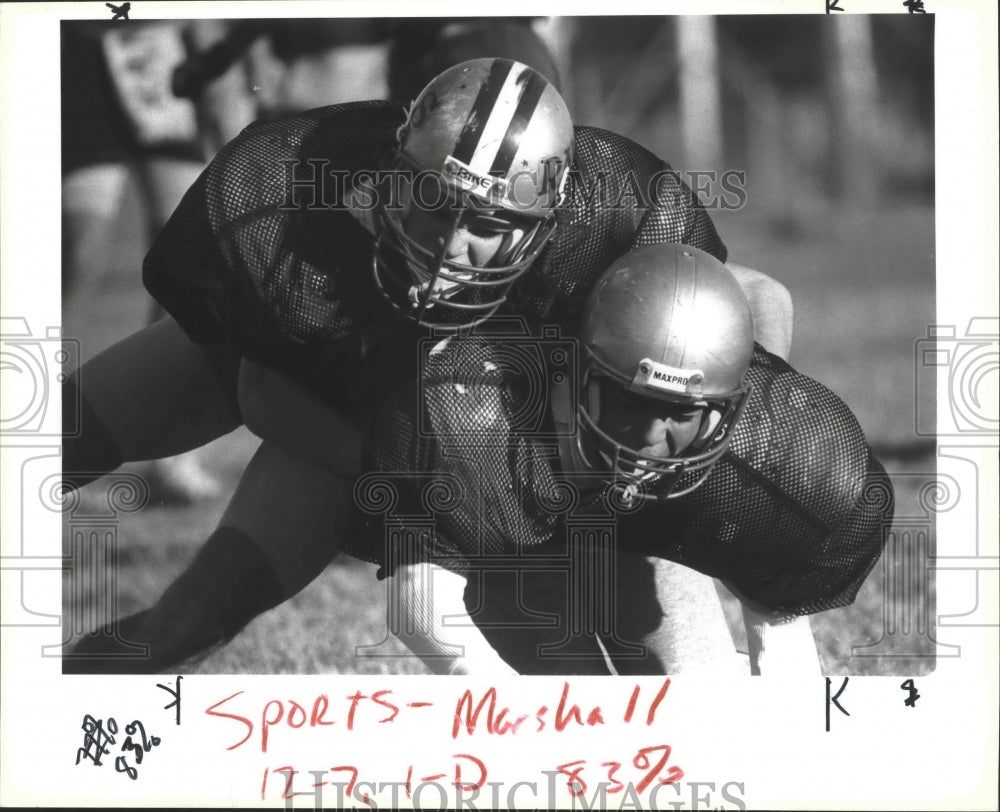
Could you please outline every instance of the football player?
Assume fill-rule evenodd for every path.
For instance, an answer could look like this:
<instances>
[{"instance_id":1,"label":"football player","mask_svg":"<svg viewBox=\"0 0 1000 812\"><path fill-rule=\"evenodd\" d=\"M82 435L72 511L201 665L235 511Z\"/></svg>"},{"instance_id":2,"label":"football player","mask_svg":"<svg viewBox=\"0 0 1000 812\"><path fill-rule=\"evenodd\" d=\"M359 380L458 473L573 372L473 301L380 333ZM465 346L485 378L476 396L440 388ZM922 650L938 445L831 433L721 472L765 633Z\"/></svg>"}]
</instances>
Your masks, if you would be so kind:
<instances>
[{"instance_id":1,"label":"football player","mask_svg":"<svg viewBox=\"0 0 1000 812\"><path fill-rule=\"evenodd\" d=\"M232 634L258 614L294 594L320 573L339 548L360 454L359 424L386 393L415 372L415 340L425 326L465 329L503 312L519 314L533 324L558 323L573 332L586 290L612 260L634 246L662 242L691 242L724 261L727 252L706 212L667 164L633 142L607 131L573 126L563 100L547 80L526 65L505 59L479 59L457 65L435 78L406 111L384 102L349 103L252 125L222 150L187 194L145 259L142 278L171 316L86 363L65 387L67 409L81 402L81 434L63 439L64 468L70 487L78 487L127 461L169 456L204 444L244 424L264 440L245 472L218 529L152 610L126 622L124 636L153 646L151 658L124 666L155 671ZM740 277L767 333L762 339L787 348L791 305L785 289L764 275L744 268ZM81 670L123 667L107 659L85 660L108 642L103 635L83 640L64 667Z\"/></svg>"},{"instance_id":2,"label":"football player","mask_svg":"<svg viewBox=\"0 0 1000 812\"><path fill-rule=\"evenodd\" d=\"M386 405L365 451L369 473L359 481L360 507L376 518L394 512L391 525L372 517L351 552L382 564L395 585L392 605L403 613L392 628L433 671L457 673L579 671L583 651L606 652L617 671L681 671L692 665L663 626L677 597L670 570L641 570L642 557L662 558L723 581L742 602L752 673L820 673L807 615L850 604L881 552L892 515L892 487L848 408L830 391L754 343L751 310L736 281L720 261L695 247L658 245L637 248L620 259L598 280L587 300L579 335L579 376L565 359L534 375L515 362L509 347L481 335L450 339L450 355L443 366L435 349L420 384ZM720 643L718 606L688 612L689 633ZM545 399L546 421L531 423L538 399ZM539 625L539 614L560 617L558 627ZM538 358L567 352L541 343ZM419 518L409 535L399 529L407 516Z\"/></svg>"}]
</instances>

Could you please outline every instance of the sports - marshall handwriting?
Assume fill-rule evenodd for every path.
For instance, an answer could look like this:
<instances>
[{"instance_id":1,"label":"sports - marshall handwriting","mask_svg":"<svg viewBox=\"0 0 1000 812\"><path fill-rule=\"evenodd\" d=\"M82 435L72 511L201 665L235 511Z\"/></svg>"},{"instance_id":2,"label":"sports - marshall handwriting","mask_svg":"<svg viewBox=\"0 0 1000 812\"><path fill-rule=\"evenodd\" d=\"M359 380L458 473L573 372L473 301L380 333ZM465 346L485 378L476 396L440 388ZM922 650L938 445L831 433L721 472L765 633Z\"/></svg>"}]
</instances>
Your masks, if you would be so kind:
<instances>
[{"instance_id":1,"label":"sports - marshall handwriting","mask_svg":"<svg viewBox=\"0 0 1000 812\"><path fill-rule=\"evenodd\" d=\"M595 690L593 684L575 685L568 680L553 686L550 701L525 703L520 693L508 686L472 686L462 683L443 700L438 693L434 702L391 689L351 693L253 697L244 690L228 691L203 709L212 724L226 725L217 740L224 751L267 754L258 789L260 800L287 800L300 795L319 796L323 791L343 793L360 804L374 805L373 795L387 785L412 802L427 785L446 786L466 792L479 791L490 782L491 769L487 753L478 752L477 743L489 750L488 742L557 733L566 750L552 750L550 763L539 763L539 775L558 776L558 785L575 797L597 782L610 793L626 786L639 793L680 780L685 771L676 761L659 718L672 682L668 677L658 683L635 684L622 691ZM452 742L413 757L407 765L367 764L343 751L344 735L367 737L383 734L391 738L394 727L409 724L425 728L428 741ZM634 728L641 739L609 749L604 759L581 759L578 732L607 726ZM331 754L340 751L346 758L326 764L290 764L280 758L304 736L324 736L323 729L329 730L329 748L323 739L310 738L310 746Z\"/></svg>"},{"instance_id":2,"label":"sports - marshall handwriting","mask_svg":"<svg viewBox=\"0 0 1000 812\"><path fill-rule=\"evenodd\" d=\"M408 716L435 705L431 702L402 699L391 690L381 690L366 694L360 691L339 697L326 694L296 698L272 698L258 705L247 699L244 691L237 691L216 701L205 709L206 714L235 726L235 737L226 750L236 750L248 744L267 754L272 731L276 728L286 731L340 726L349 731L374 729L376 725L392 724L404 714ZM453 713L449 717L451 738L513 735L530 731L540 732L551 726L558 732L605 724L605 710L599 705L573 702L571 685L567 680L551 705L543 704L535 708L515 708L508 704L495 686L480 692L466 688L457 695ZM640 686L636 685L622 709L613 709L625 723L652 725L671 683L668 677L650 698L644 714L639 707L643 698Z\"/></svg>"}]
</instances>

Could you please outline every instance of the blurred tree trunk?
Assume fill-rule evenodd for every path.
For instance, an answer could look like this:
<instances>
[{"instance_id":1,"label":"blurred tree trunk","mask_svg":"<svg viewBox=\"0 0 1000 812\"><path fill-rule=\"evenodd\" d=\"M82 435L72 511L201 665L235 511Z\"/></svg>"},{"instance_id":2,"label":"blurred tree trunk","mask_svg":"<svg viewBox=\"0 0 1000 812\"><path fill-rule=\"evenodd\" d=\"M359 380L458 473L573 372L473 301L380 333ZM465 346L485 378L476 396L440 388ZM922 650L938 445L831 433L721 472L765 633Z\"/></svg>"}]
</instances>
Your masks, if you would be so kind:
<instances>
[{"instance_id":1,"label":"blurred tree trunk","mask_svg":"<svg viewBox=\"0 0 1000 812\"><path fill-rule=\"evenodd\" d=\"M714 17L677 17L677 47L679 67L679 108L683 139L685 165L688 169L707 170L718 170L722 169L723 141L719 76L719 56Z\"/></svg>"},{"instance_id":2,"label":"blurred tree trunk","mask_svg":"<svg viewBox=\"0 0 1000 812\"><path fill-rule=\"evenodd\" d=\"M872 208L876 201L878 179L873 160L873 140L879 131L878 76L874 57L871 18L862 14L845 14L829 18L824 29L825 45L829 54L827 73L830 105L830 182L832 194L842 199L849 197L858 209Z\"/></svg>"},{"instance_id":3,"label":"blurred tree trunk","mask_svg":"<svg viewBox=\"0 0 1000 812\"><path fill-rule=\"evenodd\" d=\"M568 105L572 104L575 93L572 55L577 34L578 22L576 18L570 17L554 17L545 18L535 22L534 27L536 31L549 48L552 54L559 72L561 85L561 93Z\"/></svg>"},{"instance_id":4,"label":"blurred tree trunk","mask_svg":"<svg viewBox=\"0 0 1000 812\"><path fill-rule=\"evenodd\" d=\"M601 36L605 36L598 23L582 23L576 32L587 31L587 37L574 43L577 48L574 59L575 98L587 117L582 123L603 127L625 136L643 141L655 150L666 151L661 134L644 130L651 112L659 113L656 103L675 74L673 25L669 18L649 17L638 23L644 33L649 34L640 51L636 44L629 48L616 47L611 51L602 54Z\"/></svg>"}]
</instances>

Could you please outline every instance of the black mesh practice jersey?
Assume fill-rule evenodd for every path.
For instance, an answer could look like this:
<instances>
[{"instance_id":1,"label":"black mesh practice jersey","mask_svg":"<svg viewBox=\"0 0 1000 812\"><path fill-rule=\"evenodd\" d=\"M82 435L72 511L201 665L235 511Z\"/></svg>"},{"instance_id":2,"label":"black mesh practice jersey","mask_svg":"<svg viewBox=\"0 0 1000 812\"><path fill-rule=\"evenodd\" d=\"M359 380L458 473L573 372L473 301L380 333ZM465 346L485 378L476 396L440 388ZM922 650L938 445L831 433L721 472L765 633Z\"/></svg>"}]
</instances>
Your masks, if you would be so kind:
<instances>
[{"instance_id":1,"label":"black mesh practice jersey","mask_svg":"<svg viewBox=\"0 0 1000 812\"><path fill-rule=\"evenodd\" d=\"M486 346L452 354L436 376L432 360L421 391L400 392L382 409L376 429L366 441L366 476L358 483L359 533L349 552L383 565L385 575L401 560L427 560L466 573L495 565L498 558L565 555L571 539L602 535L622 549L669 559L725 581L742 598L781 617L808 614L850 604L881 553L893 514L893 490L883 468L872 454L855 418L839 397L757 345L748 377L754 390L728 450L698 490L667 501L638 500L627 506L608 485L606 472L577 472L561 465L552 421L542 425L532 416L538 385L505 373L503 362Z\"/></svg>"},{"instance_id":2,"label":"black mesh practice jersey","mask_svg":"<svg viewBox=\"0 0 1000 812\"><path fill-rule=\"evenodd\" d=\"M223 149L195 183L156 240L143 263L143 279L150 292L196 342L226 342L242 355L292 376L340 408L360 415L387 377L371 359L372 348L406 338L401 318L380 298L372 277L373 236L345 207L349 184L371 184L360 178L385 166L404 116L403 107L385 102L357 102L309 111L292 117L254 123ZM667 164L626 138L595 128L577 127L575 157L554 237L530 271L520 278L504 309L536 324L557 323L571 330L591 284L613 261L637 245L676 241L700 247L725 262L726 252L707 213Z\"/></svg>"}]
</instances>

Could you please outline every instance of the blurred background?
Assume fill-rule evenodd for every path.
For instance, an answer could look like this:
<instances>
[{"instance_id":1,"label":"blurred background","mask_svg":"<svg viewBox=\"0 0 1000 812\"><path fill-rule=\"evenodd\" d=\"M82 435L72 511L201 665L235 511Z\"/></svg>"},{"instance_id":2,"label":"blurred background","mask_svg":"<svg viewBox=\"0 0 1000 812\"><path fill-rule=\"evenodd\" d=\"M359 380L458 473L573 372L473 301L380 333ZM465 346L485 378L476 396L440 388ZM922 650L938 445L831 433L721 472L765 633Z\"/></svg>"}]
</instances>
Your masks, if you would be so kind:
<instances>
[{"instance_id":1,"label":"blurred background","mask_svg":"<svg viewBox=\"0 0 1000 812\"><path fill-rule=\"evenodd\" d=\"M253 119L352 99L391 98L406 103L436 71L473 56L513 55L538 67L560 86L576 122L621 132L666 159L700 195L736 262L766 272L789 288L796 308L791 363L837 392L850 405L897 486L897 521L892 542L853 606L812 618L827 674L922 674L934 668L934 582L927 574L934 547L934 515L924 495L935 476L934 439L916 428L934 421L934 391L917 366L916 346L935 322L933 15L901 15L412 19L256 21L63 22L63 335L81 340L84 360L161 315L140 286L140 263L153 236L214 152ZM151 481L154 497L144 509L115 518L118 547L117 605L96 600L81 571L66 574L65 627L77 635L114 615L146 607L184 566L215 525L257 441L243 429L190 456L136 469ZM379 643L386 635L384 591L367 565L343 558L294 600L259 619L228 645L193 667L194 671L424 673L424 667L387 641L384 659L355 659L354 643ZM65 545L82 560L83 537L73 524L104 497L96 483L67 517ZM99 603L104 615L85 617Z\"/></svg>"}]
</instances>

